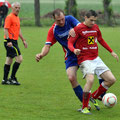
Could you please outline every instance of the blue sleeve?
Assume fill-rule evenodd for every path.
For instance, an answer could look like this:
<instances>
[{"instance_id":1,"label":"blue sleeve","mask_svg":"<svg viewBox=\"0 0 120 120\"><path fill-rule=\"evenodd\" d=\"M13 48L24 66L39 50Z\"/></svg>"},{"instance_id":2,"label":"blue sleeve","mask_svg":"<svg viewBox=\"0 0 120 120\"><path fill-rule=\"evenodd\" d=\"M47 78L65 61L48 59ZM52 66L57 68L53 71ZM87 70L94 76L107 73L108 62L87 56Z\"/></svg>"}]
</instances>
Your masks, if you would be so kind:
<instances>
[{"instance_id":1,"label":"blue sleeve","mask_svg":"<svg viewBox=\"0 0 120 120\"><path fill-rule=\"evenodd\" d=\"M73 27L77 26L80 22L75 18L72 16L71 15L67 16L68 18L68 20L72 27Z\"/></svg>"}]
</instances>

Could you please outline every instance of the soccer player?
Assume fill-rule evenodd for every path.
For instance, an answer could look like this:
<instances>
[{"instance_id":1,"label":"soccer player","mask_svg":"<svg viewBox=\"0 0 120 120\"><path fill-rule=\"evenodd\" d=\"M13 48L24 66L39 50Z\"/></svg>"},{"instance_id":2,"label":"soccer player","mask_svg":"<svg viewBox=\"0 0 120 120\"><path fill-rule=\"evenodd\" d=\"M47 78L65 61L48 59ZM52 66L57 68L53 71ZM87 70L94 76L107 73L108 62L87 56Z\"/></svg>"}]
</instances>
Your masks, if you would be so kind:
<instances>
[{"instance_id":1,"label":"soccer player","mask_svg":"<svg viewBox=\"0 0 120 120\"><path fill-rule=\"evenodd\" d=\"M42 49L41 53L37 54L36 55L36 59L38 63L39 61L40 60L49 53L51 46L55 44L57 42L59 42L63 48L63 50L65 53L65 58L66 70L68 78L76 95L81 102L82 102L83 91L81 87L77 81L77 73L78 67L77 58L75 54L68 49L68 40L67 40L70 29L73 28L79 24L80 24L79 21L72 16L71 15L65 16L63 11L60 9L56 9L53 13L53 15L55 22L49 30L48 33L46 42L43 48Z\"/></svg>"},{"instance_id":2,"label":"soccer player","mask_svg":"<svg viewBox=\"0 0 120 120\"><path fill-rule=\"evenodd\" d=\"M4 67L4 76L2 82L3 85L9 84L16 85L20 85L20 84L17 80L16 76L15 76L18 69L22 61L22 56L20 50L18 46L18 41L17 43L18 37L20 37L25 47L26 48L27 48L27 44L21 32L20 25L20 20L18 16L20 9L20 3L16 2L12 4L12 12L6 17L4 29L4 36L5 40L4 41L4 45L6 49L6 61ZM8 81L8 76L10 69L10 67L12 63L14 56L16 60L14 64L13 63L12 73L10 78Z\"/></svg>"},{"instance_id":3,"label":"soccer player","mask_svg":"<svg viewBox=\"0 0 120 120\"><path fill-rule=\"evenodd\" d=\"M91 10L89 11L88 11L85 17L85 21L74 28L75 34L75 36L68 39L68 47L73 53L77 55L78 61L79 66L83 74L83 78L87 79L86 80L86 83L83 90L83 101L82 112L86 114L91 114L87 107L88 107L89 98L90 99L96 102L95 98L96 100L100 95L108 90L108 88L114 84L116 80L114 76L110 70L104 63L100 58L98 55L98 48L97 41L105 48L110 52L112 56L118 60L118 56L117 55L108 45L104 40L102 37L101 33L98 26L94 23L97 19L97 15L95 11ZM94 74L96 74L102 78L104 79L104 80L96 91L92 93L92 97L94 98L90 98L91 94L90 91L93 84L94 78Z\"/></svg>"}]
</instances>

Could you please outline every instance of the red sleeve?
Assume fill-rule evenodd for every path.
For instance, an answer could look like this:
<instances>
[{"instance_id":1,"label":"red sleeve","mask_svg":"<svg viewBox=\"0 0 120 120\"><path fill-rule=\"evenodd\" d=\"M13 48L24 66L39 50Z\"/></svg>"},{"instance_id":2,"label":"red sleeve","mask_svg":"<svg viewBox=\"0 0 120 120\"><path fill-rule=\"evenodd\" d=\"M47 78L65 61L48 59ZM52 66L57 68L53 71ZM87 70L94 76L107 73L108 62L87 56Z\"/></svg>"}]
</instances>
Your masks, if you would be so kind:
<instances>
[{"instance_id":1,"label":"red sleeve","mask_svg":"<svg viewBox=\"0 0 120 120\"><path fill-rule=\"evenodd\" d=\"M111 53L113 51L109 46L104 40L102 37L101 31L99 30L99 26L98 28L98 42Z\"/></svg>"},{"instance_id":2,"label":"red sleeve","mask_svg":"<svg viewBox=\"0 0 120 120\"><path fill-rule=\"evenodd\" d=\"M75 42L79 36L75 28L74 29L76 36L74 37L70 36L68 39L68 47L73 53L75 48L74 45Z\"/></svg>"},{"instance_id":3,"label":"red sleeve","mask_svg":"<svg viewBox=\"0 0 120 120\"><path fill-rule=\"evenodd\" d=\"M53 31L54 29L54 24L49 30L48 32L47 39L45 44L50 44L51 46L56 43L56 39L55 39Z\"/></svg>"}]
</instances>

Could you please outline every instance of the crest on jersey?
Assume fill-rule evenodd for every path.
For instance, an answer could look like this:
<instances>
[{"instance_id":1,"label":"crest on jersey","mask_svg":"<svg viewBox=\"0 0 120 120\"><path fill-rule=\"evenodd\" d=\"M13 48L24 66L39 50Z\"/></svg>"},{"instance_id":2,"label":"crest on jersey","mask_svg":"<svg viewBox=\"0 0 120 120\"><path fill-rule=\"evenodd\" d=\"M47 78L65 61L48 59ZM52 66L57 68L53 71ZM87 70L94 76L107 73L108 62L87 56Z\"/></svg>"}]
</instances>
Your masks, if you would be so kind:
<instances>
[{"instance_id":1,"label":"crest on jersey","mask_svg":"<svg viewBox=\"0 0 120 120\"><path fill-rule=\"evenodd\" d=\"M88 36L88 42L89 46L90 44L94 44L95 43L94 36Z\"/></svg>"}]
</instances>

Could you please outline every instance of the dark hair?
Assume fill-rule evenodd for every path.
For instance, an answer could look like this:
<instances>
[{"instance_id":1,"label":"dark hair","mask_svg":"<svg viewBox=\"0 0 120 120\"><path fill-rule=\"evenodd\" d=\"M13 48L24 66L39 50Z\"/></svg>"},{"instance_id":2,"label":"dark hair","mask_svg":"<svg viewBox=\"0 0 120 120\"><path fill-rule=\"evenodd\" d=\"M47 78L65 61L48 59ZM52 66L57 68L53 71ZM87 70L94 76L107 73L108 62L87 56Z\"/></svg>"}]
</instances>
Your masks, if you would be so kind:
<instances>
[{"instance_id":1,"label":"dark hair","mask_svg":"<svg viewBox=\"0 0 120 120\"><path fill-rule=\"evenodd\" d=\"M86 15L88 19L89 18L92 16L97 17L97 13L93 10L89 10L86 14L85 17Z\"/></svg>"},{"instance_id":2,"label":"dark hair","mask_svg":"<svg viewBox=\"0 0 120 120\"><path fill-rule=\"evenodd\" d=\"M60 16L60 13L63 13L64 15L64 11L63 10L58 8L59 9L54 10L53 12L53 16L55 19L55 15Z\"/></svg>"}]
</instances>

